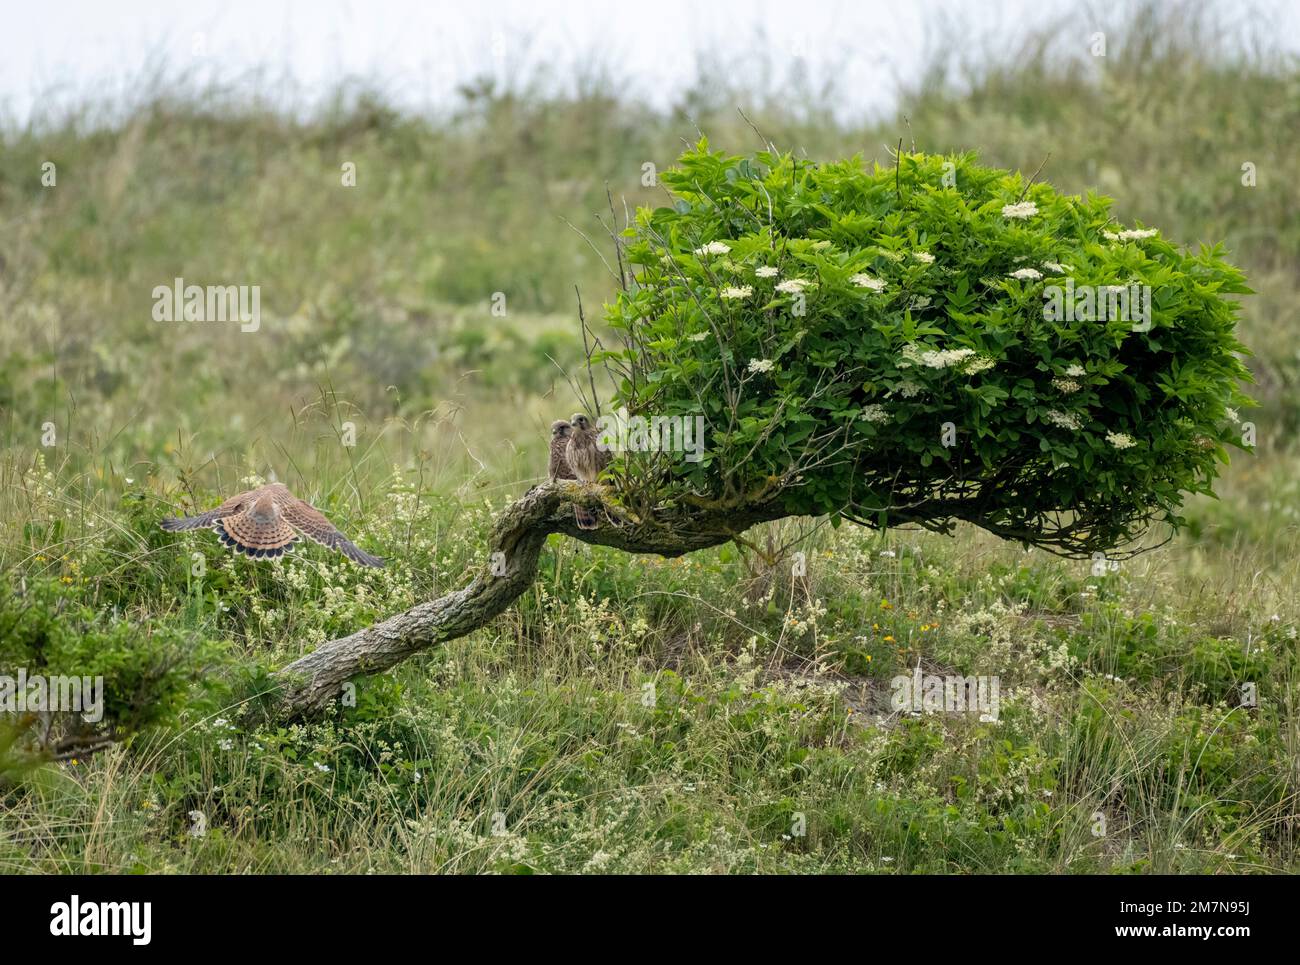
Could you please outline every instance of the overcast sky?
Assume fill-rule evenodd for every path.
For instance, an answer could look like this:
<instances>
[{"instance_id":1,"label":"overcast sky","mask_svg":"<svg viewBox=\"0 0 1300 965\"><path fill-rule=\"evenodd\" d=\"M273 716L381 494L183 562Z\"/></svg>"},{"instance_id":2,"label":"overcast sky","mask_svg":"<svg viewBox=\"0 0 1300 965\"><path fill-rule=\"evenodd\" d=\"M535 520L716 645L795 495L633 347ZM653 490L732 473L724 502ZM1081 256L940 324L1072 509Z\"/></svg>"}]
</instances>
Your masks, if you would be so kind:
<instances>
[{"instance_id":1,"label":"overcast sky","mask_svg":"<svg viewBox=\"0 0 1300 965\"><path fill-rule=\"evenodd\" d=\"M182 4L136 0L28 3L0 0L0 110L20 123L91 95L119 103L140 90L140 78L156 68L237 86L259 70L262 90L275 89L302 107L346 78L368 78L404 106L425 110L447 104L456 84L483 75L523 77L548 64L562 78L598 59L634 92L662 104L694 72L696 54L709 51L741 71L762 69L761 50L779 77L798 62L814 80L831 72L853 96L855 113L888 110L899 82L915 79L926 55L938 47L948 56L973 58L984 48L1011 50L1024 31L1050 22L1070 46L1084 49L1107 4L1052 0L711 0L443 0L188 0ZM1294 46L1300 43L1300 0L1262 0L1272 24L1268 34Z\"/></svg>"}]
</instances>

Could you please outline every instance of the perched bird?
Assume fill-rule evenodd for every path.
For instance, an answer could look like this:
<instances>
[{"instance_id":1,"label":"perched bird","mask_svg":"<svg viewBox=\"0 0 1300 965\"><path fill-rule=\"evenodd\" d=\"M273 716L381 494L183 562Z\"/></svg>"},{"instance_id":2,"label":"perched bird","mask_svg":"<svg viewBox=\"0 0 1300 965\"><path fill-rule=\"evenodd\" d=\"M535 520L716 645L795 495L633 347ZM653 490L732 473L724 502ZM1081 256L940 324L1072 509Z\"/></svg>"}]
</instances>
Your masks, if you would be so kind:
<instances>
[{"instance_id":1,"label":"perched bird","mask_svg":"<svg viewBox=\"0 0 1300 965\"><path fill-rule=\"evenodd\" d=\"M612 457L610 453L599 449L597 443L597 434L586 414L576 413L571 418L572 426L565 451L566 461L577 479L585 486L596 483L600 473L608 464ZM596 517L586 508L575 505L575 519L580 529L595 529L598 525Z\"/></svg>"},{"instance_id":2,"label":"perched bird","mask_svg":"<svg viewBox=\"0 0 1300 965\"><path fill-rule=\"evenodd\" d=\"M257 559L282 557L302 536L341 553L362 566L382 567L385 561L360 549L350 541L321 513L308 503L293 496L283 484L271 483L230 498L215 509L194 516L167 518L161 522L162 529L171 532L211 527L227 547Z\"/></svg>"},{"instance_id":3,"label":"perched bird","mask_svg":"<svg viewBox=\"0 0 1300 965\"><path fill-rule=\"evenodd\" d=\"M565 458L572 427L571 423L565 420L556 420L551 426L550 452L549 456L548 473L550 481L565 479L577 479Z\"/></svg>"}]
</instances>

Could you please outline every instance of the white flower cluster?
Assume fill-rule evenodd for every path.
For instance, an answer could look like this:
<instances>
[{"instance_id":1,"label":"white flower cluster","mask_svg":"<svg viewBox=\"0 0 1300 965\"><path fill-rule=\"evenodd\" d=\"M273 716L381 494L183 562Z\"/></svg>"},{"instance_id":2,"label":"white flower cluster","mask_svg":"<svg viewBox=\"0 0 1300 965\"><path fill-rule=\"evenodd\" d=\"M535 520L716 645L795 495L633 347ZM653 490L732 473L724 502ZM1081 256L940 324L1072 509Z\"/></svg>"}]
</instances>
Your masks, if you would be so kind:
<instances>
[{"instance_id":1,"label":"white flower cluster","mask_svg":"<svg viewBox=\"0 0 1300 965\"><path fill-rule=\"evenodd\" d=\"M918 395L924 389L921 385L910 380L905 380L898 385L894 391L900 396L904 398L912 398Z\"/></svg>"},{"instance_id":2,"label":"white flower cluster","mask_svg":"<svg viewBox=\"0 0 1300 965\"><path fill-rule=\"evenodd\" d=\"M1110 445L1116 449L1121 450L1133 447L1136 443L1129 434L1114 432L1109 432L1106 436L1106 440Z\"/></svg>"},{"instance_id":3,"label":"white flower cluster","mask_svg":"<svg viewBox=\"0 0 1300 965\"><path fill-rule=\"evenodd\" d=\"M699 342L707 338L709 333L705 331L701 331L687 336L688 341Z\"/></svg>"},{"instance_id":4,"label":"white flower cluster","mask_svg":"<svg viewBox=\"0 0 1300 965\"><path fill-rule=\"evenodd\" d=\"M1071 377L1079 377L1084 376L1086 372L1083 366L1077 363L1073 363L1065 369L1065 375Z\"/></svg>"},{"instance_id":5,"label":"white flower cluster","mask_svg":"<svg viewBox=\"0 0 1300 965\"><path fill-rule=\"evenodd\" d=\"M858 287L865 288L875 292L881 292L885 287L885 282L866 273L859 273L850 277L849 282Z\"/></svg>"},{"instance_id":6,"label":"white flower cluster","mask_svg":"<svg viewBox=\"0 0 1300 965\"><path fill-rule=\"evenodd\" d=\"M1117 232L1103 231L1103 235L1107 240L1114 241L1119 241L1140 240L1156 236L1158 233L1158 229L1130 229Z\"/></svg>"},{"instance_id":7,"label":"white flower cluster","mask_svg":"<svg viewBox=\"0 0 1300 965\"><path fill-rule=\"evenodd\" d=\"M755 269L755 276L762 278L768 278L777 276L778 272L777 268L773 266L761 266Z\"/></svg>"},{"instance_id":8,"label":"white flower cluster","mask_svg":"<svg viewBox=\"0 0 1300 965\"><path fill-rule=\"evenodd\" d=\"M973 360L963 367L964 374L971 375L978 374L994 367L997 363L992 357L982 356Z\"/></svg>"},{"instance_id":9,"label":"white flower cluster","mask_svg":"<svg viewBox=\"0 0 1300 965\"><path fill-rule=\"evenodd\" d=\"M1001 210L1002 215L1006 218L1013 219L1026 219L1037 214L1038 210L1036 203L1031 201L1024 201L1018 203L1005 205Z\"/></svg>"},{"instance_id":10,"label":"white flower cluster","mask_svg":"<svg viewBox=\"0 0 1300 965\"><path fill-rule=\"evenodd\" d=\"M730 246L723 242L719 241L712 241L694 250L694 254L699 255L710 255L727 254L731 250Z\"/></svg>"},{"instance_id":11,"label":"white flower cluster","mask_svg":"<svg viewBox=\"0 0 1300 965\"><path fill-rule=\"evenodd\" d=\"M930 368L941 369L957 367L974 357L976 353L973 349L929 350L922 351L915 343L910 343L904 347L899 365L904 368L910 365L918 365Z\"/></svg>"},{"instance_id":12,"label":"white flower cluster","mask_svg":"<svg viewBox=\"0 0 1300 965\"><path fill-rule=\"evenodd\" d=\"M1060 427L1077 431L1083 427L1078 417L1073 414L1062 412L1058 410L1050 410L1044 415L1045 420Z\"/></svg>"},{"instance_id":13,"label":"white flower cluster","mask_svg":"<svg viewBox=\"0 0 1300 965\"><path fill-rule=\"evenodd\" d=\"M881 404L871 404L864 407L859 417L863 421L877 424L889 421L890 415Z\"/></svg>"},{"instance_id":14,"label":"white flower cluster","mask_svg":"<svg viewBox=\"0 0 1300 965\"><path fill-rule=\"evenodd\" d=\"M735 300L749 298L753 292L752 286L745 286L732 286L723 288L720 292L720 297L724 299Z\"/></svg>"},{"instance_id":15,"label":"white flower cluster","mask_svg":"<svg viewBox=\"0 0 1300 965\"><path fill-rule=\"evenodd\" d=\"M1056 274L1067 274L1074 269L1070 266L1057 262L1049 261L1042 264L1044 268Z\"/></svg>"},{"instance_id":16,"label":"white flower cluster","mask_svg":"<svg viewBox=\"0 0 1300 965\"><path fill-rule=\"evenodd\" d=\"M1016 270L1011 273L1010 277L1025 280L1037 280L1042 278L1042 273L1036 269L1027 267Z\"/></svg>"},{"instance_id":17,"label":"white flower cluster","mask_svg":"<svg viewBox=\"0 0 1300 965\"><path fill-rule=\"evenodd\" d=\"M774 367L774 361L765 359L751 359L747 366L750 373L766 373L771 371Z\"/></svg>"},{"instance_id":18,"label":"white flower cluster","mask_svg":"<svg viewBox=\"0 0 1300 965\"><path fill-rule=\"evenodd\" d=\"M913 252L913 258L922 263L927 265L935 263L935 258L931 253L923 251Z\"/></svg>"},{"instance_id":19,"label":"white flower cluster","mask_svg":"<svg viewBox=\"0 0 1300 965\"><path fill-rule=\"evenodd\" d=\"M778 283L775 287L775 291L788 294L797 294L813 283L805 279L791 278Z\"/></svg>"},{"instance_id":20,"label":"white flower cluster","mask_svg":"<svg viewBox=\"0 0 1300 965\"><path fill-rule=\"evenodd\" d=\"M1066 394L1077 392L1081 387L1079 383L1073 379L1061 378L1054 378L1051 384L1059 391Z\"/></svg>"}]
</instances>

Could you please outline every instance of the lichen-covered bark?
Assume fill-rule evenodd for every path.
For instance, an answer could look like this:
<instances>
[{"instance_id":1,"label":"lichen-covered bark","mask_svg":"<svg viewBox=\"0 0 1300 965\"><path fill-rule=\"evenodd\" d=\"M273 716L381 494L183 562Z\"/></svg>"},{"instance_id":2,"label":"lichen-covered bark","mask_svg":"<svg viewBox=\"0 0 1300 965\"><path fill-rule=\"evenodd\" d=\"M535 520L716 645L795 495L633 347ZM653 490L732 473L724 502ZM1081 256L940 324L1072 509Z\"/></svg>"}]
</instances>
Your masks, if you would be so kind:
<instances>
[{"instance_id":1,"label":"lichen-covered bark","mask_svg":"<svg viewBox=\"0 0 1300 965\"><path fill-rule=\"evenodd\" d=\"M780 518L784 514L773 504L707 509L682 508L659 512L651 519L639 520L599 506L595 496L564 482L535 487L504 511L494 528L484 560L467 586L433 601L426 602L351 635L327 642L276 673L282 684L278 712L289 719L319 712L339 698L346 682L354 677L382 672L424 649L465 635L487 624L525 591L536 578L540 553L550 532L627 551L673 557L726 542L758 522ZM594 508L603 522L597 530L578 529L572 505L576 500Z\"/></svg>"}]
</instances>

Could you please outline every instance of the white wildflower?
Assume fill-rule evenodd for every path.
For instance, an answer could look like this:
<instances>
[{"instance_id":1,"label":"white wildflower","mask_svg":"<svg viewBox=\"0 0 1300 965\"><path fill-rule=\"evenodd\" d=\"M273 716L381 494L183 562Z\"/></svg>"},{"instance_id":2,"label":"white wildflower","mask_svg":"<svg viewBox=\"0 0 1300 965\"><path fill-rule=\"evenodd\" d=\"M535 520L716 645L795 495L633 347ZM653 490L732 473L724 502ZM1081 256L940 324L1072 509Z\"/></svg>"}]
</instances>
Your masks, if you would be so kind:
<instances>
[{"instance_id":1,"label":"white wildflower","mask_svg":"<svg viewBox=\"0 0 1300 965\"><path fill-rule=\"evenodd\" d=\"M859 273L850 277L849 282L858 287L865 288L875 292L881 292L885 287L885 282L866 273Z\"/></svg>"},{"instance_id":2,"label":"white wildflower","mask_svg":"<svg viewBox=\"0 0 1300 965\"><path fill-rule=\"evenodd\" d=\"M1065 375L1071 377L1079 377L1084 376L1086 372L1083 366L1077 363L1074 363L1067 367L1065 371Z\"/></svg>"},{"instance_id":3,"label":"white wildflower","mask_svg":"<svg viewBox=\"0 0 1300 965\"><path fill-rule=\"evenodd\" d=\"M1025 280L1037 280L1042 278L1042 273L1034 268L1025 267L1017 270L1011 273L1010 277Z\"/></svg>"},{"instance_id":4,"label":"white wildflower","mask_svg":"<svg viewBox=\"0 0 1300 965\"><path fill-rule=\"evenodd\" d=\"M968 375L978 374L996 366L996 360L986 356L981 356L971 361L963 367L963 372Z\"/></svg>"},{"instance_id":5,"label":"white wildflower","mask_svg":"<svg viewBox=\"0 0 1300 965\"><path fill-rule=\"evenodd\" d=\"M976 355L975 351L967 348L948 350L932 350L920 352L914 359L923 366L936 369L953 368L966 362Z\"/></svg>"},{"instance_id":6,"label":"white wildflower","mask_svg":"<svg viewBox=\"0 0 1300 965\"><path fill-rule=\"evenodd\" d=\"M1025 201L1017 203L1005 205L1001 210L1002 215L1006 218L1013 219L1026 219L1035 215L1039 212L1035 202L1031 201Z\"/></svg>"},{"instance_id":7,"label":"white wildflower","mask_svg":"<svg viewBox=\"0 0 1300 965\"><path fill-rule=\"evenodd\" d=\"M927 265L935 263L935 258L931 253L924 251L913 252L913 258L922 263Z\"/></svg>"},{"instance_id":8,"label":"white wildflower","mask_svg":"<svg viewBox=\"0 0 1300 965\"><path fill-rule=\"evenodd\" d=\"M750 297L753 292L752 286L731 286L723 288L720 292L720 297L724 299L735 300L744 299Z\"/></svg>"},{"instance_id":9,"label":"white wildflower","mask_svg":"<svg viewBox=\"0 0 1300 965\"><path fill-rule=\"evenodd\" d=\"M1042 264L1044 268L1056 274L1066 274L1073 271L1072 267L1061 263L1049 261Z\"/></svg>"},{"instance_id":10,"label":"white wildflower","mask_svg":"<svg viewBox=\"0 0 1300 965\"><path fill-rule=\"evenodd\" d=\"M688 341L697 342L702 341L708 337L709 333L705 331L701 331L687 336Z\"/></svg>"},{"instance_id":11,"label":"white wildflower","mask_svg":"<svg viewBox=\"0 0 1300 965\"><path fill-rule=\"evenodd\" d=\"M762 278L768 278L778 276L778 269L773 266L761 266L755 269L756 276Z\"/></svg>"},{"instance_id":12,"label":"white wildflower","mask_svg":"<svg viewBox=\"0 0 1300 965\"><path fill-rule=\"evenodd\" d=\"M712 241L694 250L694 254L699 255L708 255L727 254L731 250L730 246L723 242L719 241Z\"/></svg>"},{"instance_id":13,"label":"white wildflower","mask_svg":"<svg viewBox=\"0 0 1300 965\"><path fill-rule=\"evenodd\" d=\"M1238 412L1233 408L1230 407L1225 409L1225 414L1228 420L1235 423L1239 423L1241 421Z\"/></svg>"},{"instance_id":14,"label":"white wildflower","mask_svg":"<svg viewBox=\"0 0 1300 965\"><path fill-rule=\"evenodd\" d=\"M859 417L863 421L874 423L881 423L889 421L890 416L882 404L871 404L864 407Z\"/></svg>"},{"instance_id":15,"label":"white wildflower","mask_svg":"<svg viewBox=\"0 0 1300 965\"><path fill-rule=\"evenodd\" d=\"M808 286L813 283L805 279L791 278L778 283L775 287L775 291L788 294L799 294Z\"/></svg>"},{"instance_id":16,"label":"white wildflower","mask_svg":"<svg viewBox=\"0 0 1300 965\"><path fill-rule=\"evenodd\" d=\"M1054 378L1051 384L1062 393L1069 394L1079 391L1081 386L1078 382L1072 379L1062 378Z\"/></svg>"},{"instance_id":17,"label":"white wildflower","mask_svg":"<svg viewBox=\"0 0 1300 965\"><path fill-rule=\"evenodd\" d=\"M319 762L314 764L316 770L322 773L327 773L331 770L329 766Z\"/></svg>"},{"instance_id":18,"label":"white wildflower","mask_svg":"<svg viewBox=\"0 0 1300 965\"><path fill-rule=\"evenodd\" d=\"M751 359L748 365L748 371L751 373L766 373L771 371L774 367L774 361L765 359Z\"/></svg>"},{"instance_id":19,"label":"white wildflower","mask_svg":"<svg viewBox=\"0 0 1300 965\"><path fill-rule=\"evenodd\" d=\"M1045 420L1057 426L1077 431L1082 427L1081 423L1078 417L1073 414L1063 412L1054 409L1048 411L1044 417Z\"/></svg>"},{"instance_id":20,"label":"white wildflower","mask_svg":"<svg viewBox=\"0 0 1300 965\"><path fill-rule=\"evenodd\" d=\"M1113 447L1119 450L1130 448L1137 444L1128 434L1115 432L1109 432L1106 436L1106 441Z\"/></svg>"}]
</instances>

